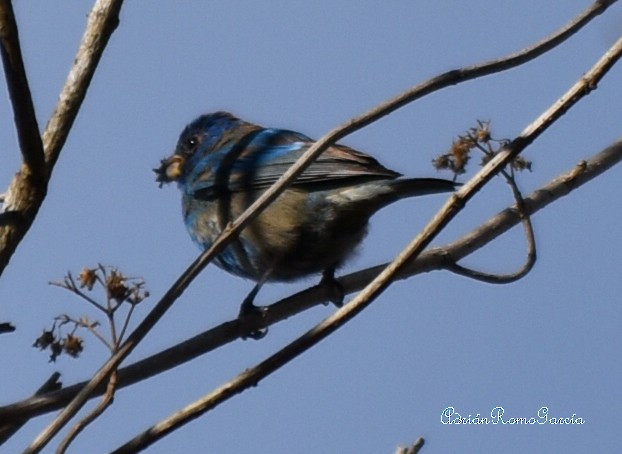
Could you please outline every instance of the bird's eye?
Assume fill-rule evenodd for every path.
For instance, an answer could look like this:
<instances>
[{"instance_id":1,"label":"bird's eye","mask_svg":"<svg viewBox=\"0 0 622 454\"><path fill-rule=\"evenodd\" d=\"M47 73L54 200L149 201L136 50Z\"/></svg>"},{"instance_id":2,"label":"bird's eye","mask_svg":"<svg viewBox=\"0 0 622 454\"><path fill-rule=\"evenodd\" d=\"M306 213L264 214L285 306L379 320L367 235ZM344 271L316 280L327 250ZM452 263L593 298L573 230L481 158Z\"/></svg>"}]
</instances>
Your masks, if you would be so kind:
<instances>
[{"instance_id":1,"label":"bird's eye","mask_svg":"<svg viewBox=\"0 0 622 454\"><path fill-rule=\"evenodd\" d=\"M193 136L185 140L185 147L188 149L192 149L196 147L199 142L199 140L197 136Z\"/></svg>"}]
</instances>

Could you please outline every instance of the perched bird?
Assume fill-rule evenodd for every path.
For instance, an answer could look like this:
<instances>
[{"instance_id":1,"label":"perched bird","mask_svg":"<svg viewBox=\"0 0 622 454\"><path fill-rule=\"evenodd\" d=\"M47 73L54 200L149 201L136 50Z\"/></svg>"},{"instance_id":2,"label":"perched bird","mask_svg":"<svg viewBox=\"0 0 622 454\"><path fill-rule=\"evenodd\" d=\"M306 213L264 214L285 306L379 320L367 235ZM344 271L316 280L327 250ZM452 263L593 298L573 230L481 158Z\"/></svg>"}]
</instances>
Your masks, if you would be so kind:
<instances>
[{"instance_id":1,"label":"perched bird","mask_svg":"<svg viewBox=\"0 0 622 454\"><path fill-rule=\"evenodd\" d=\"M447 180L431 178L398 178L402 175L386 168L371 156L342 145L333 145L322 154L269 206L242 231L239 237L214 259L215 263L225 271L256 281L255 287L242 304L241 314L255 310L253 300L260 287L267 281L286 281L322 272L324 284L338 286L333 273L349 256L366 235L369 218L379 209L402 198L452 191L457 184ZM200 248L207 249L230 221L234 220L271 185L315 142L301 133L288 130L266 128L244 121L225 111L201 115L186 127L181 134L173 155L162 160L159 168L155 170L159 184L176 181L182 193L183 217L190 236ZM344 299L342 290L333 300L338 304Z\"/></svg>"}]
</instances>

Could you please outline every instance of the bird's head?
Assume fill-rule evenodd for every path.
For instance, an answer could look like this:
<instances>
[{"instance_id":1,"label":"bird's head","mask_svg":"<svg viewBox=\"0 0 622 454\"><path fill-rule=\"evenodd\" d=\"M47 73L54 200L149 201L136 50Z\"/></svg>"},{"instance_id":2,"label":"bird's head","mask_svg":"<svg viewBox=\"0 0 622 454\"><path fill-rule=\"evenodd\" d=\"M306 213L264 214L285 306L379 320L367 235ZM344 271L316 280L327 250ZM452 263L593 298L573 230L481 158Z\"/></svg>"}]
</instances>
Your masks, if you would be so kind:
<instances>
[{"instance_id":1,"label":"bird's head","mask_svg":"<svg viewBox=\"0 0 622 454\"><path fill-rule=\"evenodd\" d=\"M174 153L170 156L161 160L159 168L153 169L156 174L156 181L161 185L175 181L183 184L193 169L199 169L205 166L205 159L216 150L226 134L244 122L231 114L226 112L216 112L202 115L186 126L179 138Z\"/></svg>"}]
</instances>

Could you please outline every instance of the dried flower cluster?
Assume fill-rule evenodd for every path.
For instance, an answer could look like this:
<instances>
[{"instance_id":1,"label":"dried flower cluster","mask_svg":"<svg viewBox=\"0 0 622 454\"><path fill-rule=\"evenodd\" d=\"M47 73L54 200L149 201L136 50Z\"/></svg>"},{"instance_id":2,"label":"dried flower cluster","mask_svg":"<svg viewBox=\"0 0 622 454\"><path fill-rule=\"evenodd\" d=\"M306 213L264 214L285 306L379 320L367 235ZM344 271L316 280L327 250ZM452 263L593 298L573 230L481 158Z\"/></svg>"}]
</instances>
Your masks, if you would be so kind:
<instances>
[{"instance_id":1,"label":"dried flower cluster","mask_svg":"<svg viewBox=\"0 0 622 454\"><path fill-rule=\"evenodd\" d=\"M41 350L50 350L50 361L55 361L57 357L63 353L75 358L84 350L84 339L75 333L80 329L86 329L104 344L112 352L116 350L122 340L134 307L150 295L142 278L129 277L125 275L115 267L99 265L94 268L83 268L75 280L69 271L62 282L50 283L70 291L94 307L99 311L104 313L110 326L110 338L106 339L98 330L99 322L92 322L86 317L74 318L68 315L62 315L55 318L51 329L43 331L41 335L35 340L33 346ZM121 307L127 307L125 318L120 333L116 325L115 315ZM88 294L98 288L102 289L104 294L104 303Z\"/></svg>"},{"instance_id":2,"label":"dried flower cluster","mask_svg":"<svg viewBox=\"0 0 622 454\"><path fill-rule=\"evenodd\" d=\"M477 120L478 125L472 128L464 135L459 136L452 144L449 151L436 157L432 162L434 166L437 170L449 170L453 172L455 176L466 172L466 166L470 159L472 150L479 150L484 154L479 165L484 165L489 161L507 144L507 140L501 140L492 138L489 121L485 121ZM532 163L519 155L511 163L511 169L518 171L527 170L531 171Z\"/></svg>"},{"instance_id":3,"label":"dried flower cluster","mask_svg":"<svg viewBox=\"0 0 622 454\"><path fill-rule=\"evenodd\" d=\"M92 291L95 284L99 283L106 289L107 298L115 301L117 305L126 302L133 305L140 303L149 296L149 292L144 289L145 282L142 279L127 277L115 267L105 267L100 265L96 268L83 268L77 278L81 288L85 288L89 291ZM65 278L63 286L70 290L75 290L75 284L69 272Z\"/></svg>"},{"instance_id":4,"label":"dried flower cluster","mask_svg":"<svg viewBox=\"0 0 622 454\"><path fill-rule=\"evenodd\" d=\"M50 350L50 362L55 362L58 356L64 353L72 357L77 358L83 350L83 338L75 334L78 328L83 327L88 327L93 329L97 326L97 322L91 323L86 319L78 320L74 320L67 316L63 315L56 318L52 327L50 330L43 330L42 334L35 340L33 346L42 350ZM63 333L63 326L69 324L73 326L69 333Z\"/></svg>"}]
</instances>

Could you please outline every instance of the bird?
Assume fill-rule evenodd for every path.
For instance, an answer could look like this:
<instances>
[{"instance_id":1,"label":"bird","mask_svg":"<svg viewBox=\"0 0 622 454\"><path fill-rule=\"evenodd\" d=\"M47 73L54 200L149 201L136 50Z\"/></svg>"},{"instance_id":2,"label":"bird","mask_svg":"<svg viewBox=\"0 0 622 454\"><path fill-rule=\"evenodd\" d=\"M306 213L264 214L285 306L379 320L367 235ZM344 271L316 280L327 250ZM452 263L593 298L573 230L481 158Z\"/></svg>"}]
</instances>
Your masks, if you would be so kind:
<instances>
[{"instance_id":1,"label":"bird","mask_svg":"<svg viewBox=\"0 0 622 454\"><path fill-rule=\"evenodd\" d=\"M343 301L344 293L334 276L336 270L350 257L366 235L370 217L383 207L404 198L454 191L457 182L436 178L403 178L401 174L385 167L370 155L341 144L336 144L329 147L286 189L258 216L245 227L237 238L214 258L215 264L227 272L254 281L255 285L240 307L240 316L255 312L259 308L252 303L263 284L270 281L289 281L315 274L322 274L321 283L331 289L331 299L338 307ZM173 154L161 160L158 168L154 169L158 184L176 182L182 194L182 212L185 225L193 241L203 250L210 248L217 236L279 178L315 141L304 134L287 129L269 128L245 121L226 111L203 114L187 125L181 133Z\"/></svg>"}]
</instances>

